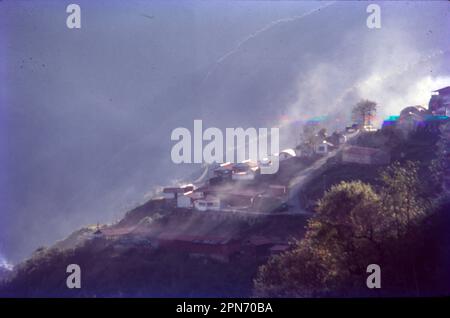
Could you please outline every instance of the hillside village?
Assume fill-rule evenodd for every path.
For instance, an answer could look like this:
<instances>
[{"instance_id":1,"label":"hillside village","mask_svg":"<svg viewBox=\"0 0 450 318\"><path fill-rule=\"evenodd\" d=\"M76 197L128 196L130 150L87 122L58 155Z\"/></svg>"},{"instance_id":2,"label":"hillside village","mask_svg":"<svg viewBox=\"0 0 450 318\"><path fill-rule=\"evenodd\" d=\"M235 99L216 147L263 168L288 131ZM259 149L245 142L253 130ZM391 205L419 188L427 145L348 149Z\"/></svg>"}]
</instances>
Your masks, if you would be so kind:
<instances>
[{"instance_id":1,"label":"hillside village","mask_svg":"<svg viewBox=\"0 0 450 318\"><path fill-rule=\"evenodd\" d=\"M271 156L278 156L281 165L280 171L275 177L260 174L261 167L272 164L270 159L266 158L257 162L248 160L234 164L229 162L221 164L213 168L206 181L200 186L189 185L163 188L163 194L164 200L180 209L193 209L199 211L284 212L288 211L287 199L289 195L289 180L283 175L286 170L293 170L291 167L300 168L321 158L339 152L338 160L343 163L353 163L369 165L385 165L391 163L390 152L386 146L370 147L358 146L354 141L359 134L374 135L381 129L375 128L370 122L371 115L359 122L346 127L344 131L336 131L328 136L325 129L321 129L293 149L285 149ZM406 135L417 130L425 130L438 133L440 125L448 120L450 99L450 86L433 92L428 108L421 106L406 106L399 115L391 116L383 122L381 130L397 129ZM315 125L313 121L306 125Z\"/></svg>"},{"instance_id":2,"label":"hillside village","mask_svg":"<svg viewBox=\"0 0 450 318\"><path fill-rule=\"evenodd\" d=\"M231 265L241 268L238 279L243 279L245 286L251 286L251 278L256 268L270 257L288 250L293 239L301 239L304 234L304 229L318 199L329 186L343 180L366 179L371 182L378 169L398 160L409 159L407 151L416 151L409 146L405 151L394 142L399 138L408 138L416 133L425 132L427 138L441 134L450 143L449 120L450 86L433 92L428 107L418 106L407 106L399 114L388 117L379 129L372 125L373 114L366 114L340 131L336 131L329 135L324 128L314 121L307 125L301 142L295 147L271 155L279 157L280 167L278 173L271 175L260 174L261 166L271 164L271 157L257 162L248 160L238 163L224 163L209 167L207 177L198 183L163 188L160 195L127 213L121 221L112 225L99 225L79 230L52 247L58 250L70 250L81 246L85 249L89 248L96 257L129 257L129 251L141 248L153 259L169 254L184 255L183 262L200 262L201 266L216 266L225 274ZM423 150L434 146L434 141L426 140L418 147L418 159L434 154ZM450 157L446 157L447 174L444 179L444 189L450 192ZM38 259L47 249L38 249L32 257ZM210 285L205 287L204 294L211 294ZM157 262L156 267L165 266Z\"/></svg>"},{"instance_id":3,"label":"hillside village","mask_svg":"<svg viewBox=\"0 0 450 318\"><path fill-rule=\"evenodd\" d=\"M122 222L110 227L97 228L94 236L111 239L134 240L137 236L156 248L178 250L196 257L207 257L226 262L235 256L257 250L262 255L271 255L287 250L289 245L289 238L267 233L260 235L244 235L235 231L211 231L209 224L203 232L197 228L184 231L181 220L187 215L197 217L200 223L202 216L209 216L218 224L224 220L243 220L252 222L262 216L266 216L272 219L283 216L305 220L308 211L314 208L315 201L307 198L302 202L303 187L308 187L325 168L339 170L339 165L347 164L374 167L369 170L376 171L378 167L391 163L391 150L387 140L383 136L393 131L405 136L416 131L426 131L437 134L441 125L449 121L450 86L433 92L428 108L420 106L407 106L400 113L385 120L379 130L371 124L372 113L364 116L341 131L336 131L330 135L314 121L310 123L309 131L314 131L294 148L286 149L271 156L278 156L280 164L279 172L273 176L260 174L261 166L271 164L270 158L256 162L248 160L238 163L221 163L209 169L207 177L201 184L166 187L162 190L162 195L150 201L152 206L157 205L160 209L173 211L174 215L178 215L178 221L171 226L165 225L157 234L142 223L124 226ZM306 170L306 178L301 178L302 182L293 181L297 175L301 175ZM371 140L372 146L361 145L361 140ZM447 178L447 189L450 183Z\"/></svg>"}]
</instances>

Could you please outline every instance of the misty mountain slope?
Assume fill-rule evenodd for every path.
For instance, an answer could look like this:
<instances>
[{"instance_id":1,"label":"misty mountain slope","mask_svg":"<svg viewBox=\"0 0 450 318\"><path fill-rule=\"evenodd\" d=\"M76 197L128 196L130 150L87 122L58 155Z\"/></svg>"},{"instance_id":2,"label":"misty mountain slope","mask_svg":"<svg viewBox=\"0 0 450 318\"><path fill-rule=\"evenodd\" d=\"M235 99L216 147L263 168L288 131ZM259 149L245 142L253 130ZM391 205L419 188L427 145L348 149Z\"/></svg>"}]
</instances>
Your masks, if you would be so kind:
<instances>
[{"instance_id":1,"label":"misty mountain slope","mask_svg":"<svg viewBox=\"0 0 450 318\"><path fill-rule=\"evenodd\" d=\"M189 236L238 238L246 242L256 238L276 237L283 242L304 237L308 216L278 215L274 214L269 217L245 218L227 213L190 211L183 209L174 209L163 200L153 199L127 213L122 220L113 225L100 227L101 235L95 235L96 228L83 229L49 248L36 251L31 258L17 266L10 280L0 287L0 296L52 296L85 297L99 296L186 297L214 296L241 297L250 296L256 269L267 261L266 256L256 253L256 255L244 253L226 263L216 261L211 258L194 258L184 251L177 250L176 245L168 248L151 243L160 238ZM402 157L402 161L422 159L421 166L425 171L436 154L432 150L436 141L436 135L425 132L412 134L407 138L399 138L392 133L388 139L381 138L384 132L362 134L355 142L360 146L376 143L381 139L386 141L394 159L399 151L407 150ZM317 199L332 185L344 181L360 179L376 186L379 166L372 166L368 174L366 165L333 163L326 163L326 180L321 174L306 185L308 199ZM445 215L446 204L435 214L431 214L423 229L429 238L426 263L434 269L440 264L448 264L448 257L444 243L448 240L447 227L448 219ZM79 264L83 269L83 288L79 290L70 290L65 287L65 266L72 263ZM434 277L424 278L423 290L434 295L441 292L445 286ZM428 173L420 179L425 185L430 182Z\"/></svg>"},{"instance_id":2,"label":"misty mountain slope","mask_svg":"<svg viewBox=\"0 0 450 318\"><path fill-rule=\"evenodd\" d=\"M3 60L8 62L3 72L8 95L1 94L2 127L7 131L7 150L2 156L5 167L1 205L0 252L15 262L24 258L39 246L48 245L87 224L107 223L119 220L126 211L151 197L158 186L173 184L197 168L188 165L176 166L170 160L170 132L177 127L192 128L193 119L202 119L205 127L271 127L282 125L280 117L303 121L311 116L335 114L347 117L351 106L362 97L379 101L381 117L395 113L406 105L419 103L450 74L448 62L449 16L446 3L381 3L383 27L378 31L366 28L366 3L333 4L302 18L295 18L315 8L316 4L287 3L233 4L164 5L160 3L120 5L116 2L105 10L101 4L82 3L87 19L81 32L69 32L64 26L64 4L48 5L42 11L34 3L22 3L16 7L3 1L2 33L8 41ZM281 139L282 146L292 146L298 137L299 125L291 125ZM331 118L330 126L343 125ZM154 19L146 19L142 14L154 15ZM281 18L287 21L270 25Z\"/></svg>"}]
</instances>

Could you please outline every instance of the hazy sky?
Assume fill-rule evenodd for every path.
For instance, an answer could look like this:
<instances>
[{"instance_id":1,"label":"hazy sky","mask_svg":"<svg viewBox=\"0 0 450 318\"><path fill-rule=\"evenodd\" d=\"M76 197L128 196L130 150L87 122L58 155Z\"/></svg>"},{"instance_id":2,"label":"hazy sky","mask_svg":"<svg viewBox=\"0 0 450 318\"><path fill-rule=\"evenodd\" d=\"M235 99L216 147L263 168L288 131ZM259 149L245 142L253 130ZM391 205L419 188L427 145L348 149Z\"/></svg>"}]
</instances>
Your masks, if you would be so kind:
<instances>
[{"instance_id":1,"label":"hazy sky","mask_svg":"<svg viewBox=\"0 0 450 318\"><path fill-rule=\"evenodd\" d=\"M173 165L170 159L170 132L177 127L192 128L194 119L202 119L206 127L273 127L282 123L313 116L339 113L345 117L355 102L362 98L368 98L380 103L380 118L397 113L407 105L426 104L431 90L450 85L450 5L446 2L380 2L382 27L376 30L366 27L366 3L251 1L240 2L134 1L92 1L0 1L0 254L13 262L27 256L40 245L48 245L86 224L115 221L128 208L143 200L157 186L173 183L190 172L192 167ZM81 6L82 28L77 30L66 28L66 6L73 2ZM296 126L283 140L283 144L293 146Z\"/></svg>"}]
</instances>

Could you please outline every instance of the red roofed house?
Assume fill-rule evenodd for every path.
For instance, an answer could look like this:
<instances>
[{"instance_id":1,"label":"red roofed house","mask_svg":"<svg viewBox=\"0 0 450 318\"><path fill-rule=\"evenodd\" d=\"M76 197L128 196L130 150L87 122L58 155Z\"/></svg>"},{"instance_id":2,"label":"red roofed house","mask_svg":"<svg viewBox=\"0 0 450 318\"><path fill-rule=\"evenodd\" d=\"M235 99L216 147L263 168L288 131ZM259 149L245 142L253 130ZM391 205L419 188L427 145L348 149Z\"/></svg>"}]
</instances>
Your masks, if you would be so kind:
<instances>
[{"instance_id":1,"label":"red roofed house","mask_svg":"<svg viewBox=\"0 0 450 318\"><path fill-rule=\"evenodd\" d=\"M388 153L379 149L373 148L355 146L351 146L344 149L342 155L342 161L344 162L364 164L390 164L390 157Z\"/></svg>"}]
</instances>

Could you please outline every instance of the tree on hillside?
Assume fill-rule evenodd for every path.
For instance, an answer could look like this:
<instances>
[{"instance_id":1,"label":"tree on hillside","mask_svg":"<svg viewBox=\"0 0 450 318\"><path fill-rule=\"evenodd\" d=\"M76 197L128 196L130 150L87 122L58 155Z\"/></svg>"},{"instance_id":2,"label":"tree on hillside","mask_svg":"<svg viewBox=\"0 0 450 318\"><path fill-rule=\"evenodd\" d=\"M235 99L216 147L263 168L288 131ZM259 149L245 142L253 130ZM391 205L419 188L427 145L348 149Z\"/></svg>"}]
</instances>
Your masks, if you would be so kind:
<instances>
[{"instance_id":1,"label":"tree on hillside","mask_svg":"<svg viewBox=\"0 0 450 318\"><path fill-rule=\"evenodd\" d=\"M371 121L372 119L375 115L377 107L377 103L369 100L362 100L359 102L353 107L352 112L352 118L354 121L362 126L371 125Z\"/></svg>"},{"instance_id":2,"label":"tree on hillside","mask_svg":"<svg viewBox=\"0 0 450 318\"><path fill-rule=\"evenodd\" d=\"M306 297L324 295L342 288L352 275L360 276L364 273L367 261L377 255L377 229L382 221L379 214L379 198L370 185L358 181L349 183L343 182L332 187L319 202L316 215L309 221L305 238L296 244L291 251L271 259L267 264L262 266L255 281L255 293L259 296L283 296Z\"/></svg>"},{"instance_id":3,"label":"tree on hillside","mask_svg":"<svg viewBox=\"0 0 450 318\"><path fill-rule=\"evenodd\" d=\"M361 295L368 292L365 283L367 265L375 263L382 266L385 279L383 292L390 288L409 291L415 289L419 290L417 276L418 270L415 264L416 256L422 245L421 232L417 230L425 211L422 201L418 198L420 193L417 174L417 164L409 162L404 166L395 163L380 174L381 188L377 193L370 185L357 181L345 182L332 186L319 201L316 215L309 221L305 238L295 244L290 251L272 258L266 265L261 266L254 282L255 294L259 296L293 296L291 297Z\"/></svg>"},{"instance_id":4,"label":"tree on hillside","mask_svg":"<svg viewBox=\"0 0 450 318\"><path fill-rule=\"evenodd\" d=\"M317 133L322 132L326 133L326 129L320 127L318 124L314 123L306 123L303 127L302 132L300 137L301 141L301 143L295 148L298 149L306 154L312 154L314 151L314 146L317 142L318 138L319 138Z\"/></svg>"},{"instance_id":5,"label":"tree on hillside","mask_svg":"<svg viewBox=\"0 0 450 318\"><path fill-rule=\"evenodd\" d=\"M305 124L303 127L301 138L303 143L307 145L309 145L313 143L313 140L319 129L320 128L316 125L309 124Z\"/></svg>"},{"instance_id":6,"label":"tree on hillside","mask_svg":"<svg viewBox=\"0 0 450 318\"><path fill-rule=\"evenodd\" d=\"M380 180L383 185L380 191L380 198L382 202L383 214L392 221L389 234L395 236L394 238L398 239L407 233L409 229L413 224L421 221L425 215L425 203L421 198L421 189L418 176L418 163L407 161L403 166L396 162L387 167L380 175Z\"/></svg>"}]
</instances>

